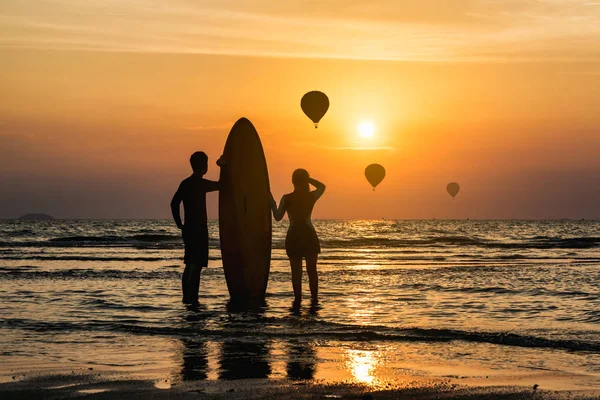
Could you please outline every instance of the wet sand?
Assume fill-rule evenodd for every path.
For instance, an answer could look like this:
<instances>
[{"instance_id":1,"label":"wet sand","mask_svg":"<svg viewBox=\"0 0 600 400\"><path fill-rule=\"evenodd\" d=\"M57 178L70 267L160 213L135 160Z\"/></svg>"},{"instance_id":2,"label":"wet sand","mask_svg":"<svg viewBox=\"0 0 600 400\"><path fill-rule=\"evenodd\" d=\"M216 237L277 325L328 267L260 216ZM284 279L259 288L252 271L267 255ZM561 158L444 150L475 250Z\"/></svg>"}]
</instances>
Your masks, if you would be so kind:
<instances>
[{"instance_id":1,"label":"wet sand","mask_svg":"<svg viewBox=\"0 0 600 400\"><path fill-rule=\"evenodd\" d=\"M270 399L274 398L297 399L393 399L401 398L418 399L600 399L600 390L591 388L584 390L557 390L553 387L581 387L581 377L564 374L506 375L499 378L473 378L457 376L443 377L395 376L392 380L376 385L371 385L348 380L337 382L326 380L253 379L181 382L175 385L167 380L157 380L139 379L139 375L125 374L119 372L84 370L73 370L68 372L42 373L20 373L8 382L0 384L0 396L4 399L56 399L69 398L106 399L118 398L125 399L195 399L199 398L230 399ZM531 381L539 382L535 388ZM577 386L568 383L578 382Z\"/></svg>"}]
</instances>

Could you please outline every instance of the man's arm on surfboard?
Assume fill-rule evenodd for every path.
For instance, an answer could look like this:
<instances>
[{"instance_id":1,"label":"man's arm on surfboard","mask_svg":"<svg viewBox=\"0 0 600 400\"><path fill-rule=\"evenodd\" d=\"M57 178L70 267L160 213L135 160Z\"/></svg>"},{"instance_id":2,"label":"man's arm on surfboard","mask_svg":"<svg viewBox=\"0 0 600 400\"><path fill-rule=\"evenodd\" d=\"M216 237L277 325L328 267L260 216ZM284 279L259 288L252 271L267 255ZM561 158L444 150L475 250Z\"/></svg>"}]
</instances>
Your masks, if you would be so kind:
<instances>
[{"instance_id":1,"label":"man's arm on surfboard","mask_svg":"<svg viewBox=\"0 0 600 400\"><path fill-rule=\"evenodd\" d=\"M182 200L182 188L183 182L174 195L172 200L170 204L173 218L178 228L183 229L183 224L181 219L180 208L180 204Z\"/></svg>"},{"instance_id":2,"label":"man's arm on surfboard","mask_svg":"<svg viewBox=\"0 0 600 400\"><path fill-rule=\"evenodd\" d=\"M317 179L309 178L309 183L313 185L316 189L316 190L312 192L315 198L315 201L319 199L323 194L326 188L326 186L322 183L316 180Z\"/></svg>"},{"instance_id":3,"label":"man's arm on surfboard","mask_svg":"<svg viewBox=\"0 0 600 400\"><path fill-rule=\"evenodd\" d=\"M205 178L206 188L206 192L218 191L221 187L221 180L217 181L213 181L207 180ZM222 155L216 162L217 165L222 169L227 167L227 162L223 159Z\"/></svg>"},{"instance_id":4,"label":"man's arm on surfboard","mask_svg":"<svg viewBox=\"0 0 600 400\"><path fill-rule=\"evenodd\" d=\"M218 181L204 180L205 186L205 191L207 192L218 191L220 188L220 181Z\"/></svg>"}]
</instances>

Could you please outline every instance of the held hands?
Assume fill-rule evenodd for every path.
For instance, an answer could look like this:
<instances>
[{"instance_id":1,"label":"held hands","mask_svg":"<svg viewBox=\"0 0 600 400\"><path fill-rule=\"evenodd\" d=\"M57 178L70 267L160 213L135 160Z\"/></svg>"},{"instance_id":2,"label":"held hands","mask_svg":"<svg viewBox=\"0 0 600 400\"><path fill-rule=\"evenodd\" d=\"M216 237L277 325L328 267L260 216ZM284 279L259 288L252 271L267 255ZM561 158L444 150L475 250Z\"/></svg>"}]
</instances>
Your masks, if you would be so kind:
<instances>
[{"instance_id":1,"label":"held hands","mask_svg":"<svg viewBox=\"0 0 600 400\"><path fill-rule=\"evenodd\" d=\"M271 192L269 192L269 204L271 209L273 213L273 215L275 215L277 211L277 204Z\"/></svg>"}]
</instances>

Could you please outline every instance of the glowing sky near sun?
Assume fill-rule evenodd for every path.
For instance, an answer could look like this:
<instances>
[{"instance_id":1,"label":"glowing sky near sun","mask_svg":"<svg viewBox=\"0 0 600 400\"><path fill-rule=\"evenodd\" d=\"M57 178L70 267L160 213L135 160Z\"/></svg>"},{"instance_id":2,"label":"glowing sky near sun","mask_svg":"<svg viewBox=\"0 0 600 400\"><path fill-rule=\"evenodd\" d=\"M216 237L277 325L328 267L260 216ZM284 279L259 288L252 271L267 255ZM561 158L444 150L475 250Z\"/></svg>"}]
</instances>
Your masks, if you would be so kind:
<instances>
[{"instance_id":1,"label":"glowing sky near sun","mask_svg":"<svg viewBox=\"0 0 600 400\"><path fill-rule=\"evenodd\" d=\"M0 201L0 219L30 212L46 212L60 217L121 218L167 217L171 193L189 172L187 157L198 148L206 151L213 162L220 154L228 131L238 117L247 116L256 126L264 143L275 198L290 190L290 172L302 166L329 186L314 215L319 218L589 218L600 218L600 191L596 185L600 162L600 9L598 1L556 0L524 1L469 0L452 2L425 1L231 1L5 0L0 3ZM318 89L328 94L332 105L316 130L298 106L303 93ZM386 167L386 178L374 193L363 176L365 165L378 162ZM461 183L461 192L453 202L444 190L451 180ZM216 194L209 196L209 216L216 217ZM212 163L207 177L217 179L217 168ZM373 126L361 131L364 122Z\"/></svg>"}]
</instances>

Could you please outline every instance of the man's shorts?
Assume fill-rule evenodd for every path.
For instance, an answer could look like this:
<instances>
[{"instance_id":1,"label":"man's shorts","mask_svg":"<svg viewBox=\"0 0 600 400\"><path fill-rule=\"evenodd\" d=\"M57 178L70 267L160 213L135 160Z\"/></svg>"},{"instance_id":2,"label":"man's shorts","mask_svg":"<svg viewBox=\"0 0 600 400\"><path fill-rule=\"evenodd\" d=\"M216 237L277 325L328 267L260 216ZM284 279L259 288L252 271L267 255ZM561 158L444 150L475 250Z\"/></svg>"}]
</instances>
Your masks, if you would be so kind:
<instances>
[{"instance_id":1,"label":"man's shorts","mask_svg":"<svg viewBox=\"0 0 600 400\"><path fill-rule=\"evenodd\" d=\"M184 259L184 264L193 264L200 267L206 267L208 264L209 245L208 230L194 230L183 228L183 239L185 248Z\"/></svg>"}]
</instances>

